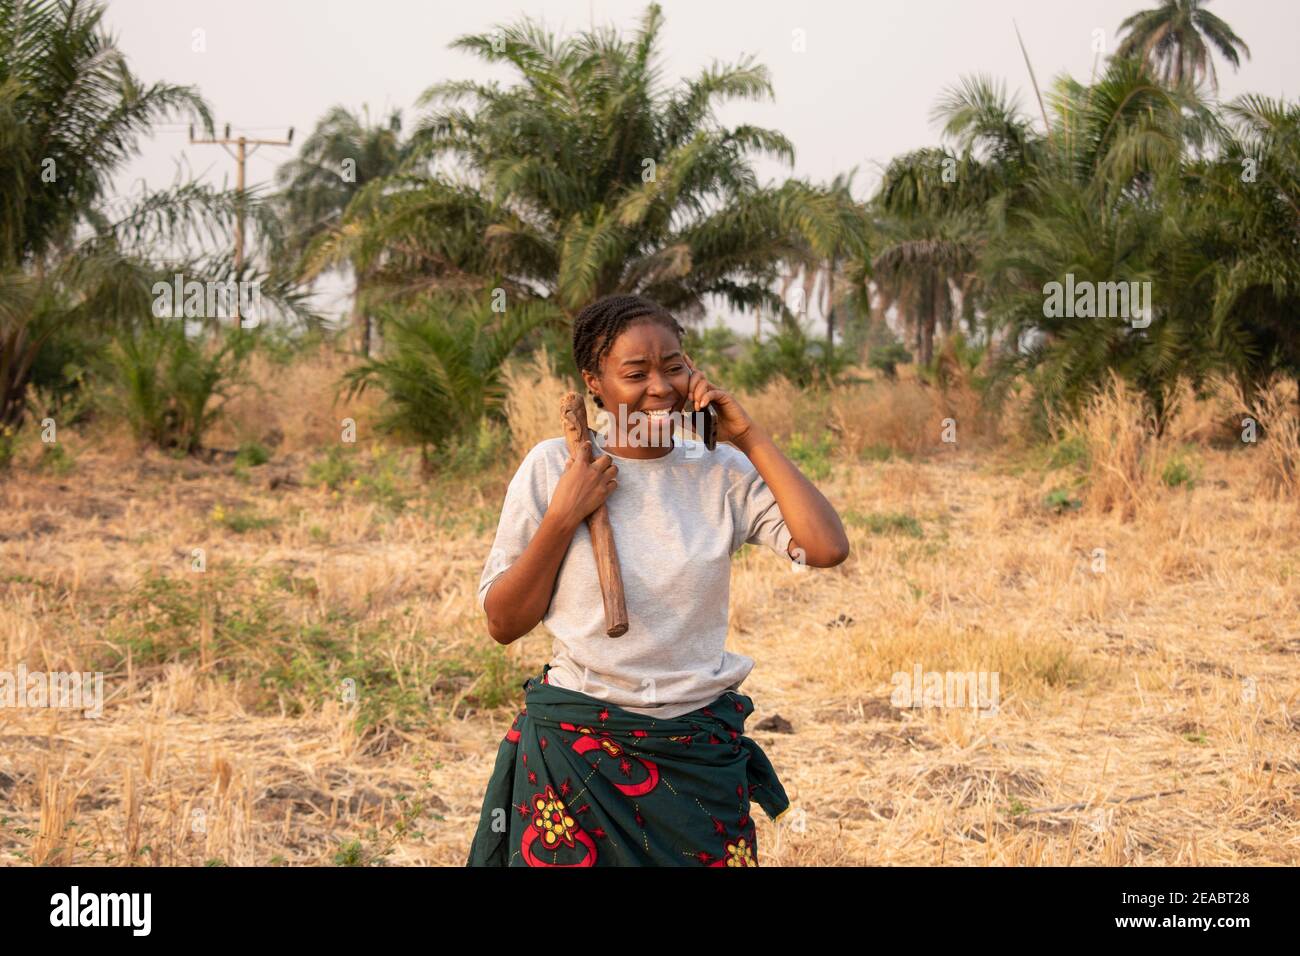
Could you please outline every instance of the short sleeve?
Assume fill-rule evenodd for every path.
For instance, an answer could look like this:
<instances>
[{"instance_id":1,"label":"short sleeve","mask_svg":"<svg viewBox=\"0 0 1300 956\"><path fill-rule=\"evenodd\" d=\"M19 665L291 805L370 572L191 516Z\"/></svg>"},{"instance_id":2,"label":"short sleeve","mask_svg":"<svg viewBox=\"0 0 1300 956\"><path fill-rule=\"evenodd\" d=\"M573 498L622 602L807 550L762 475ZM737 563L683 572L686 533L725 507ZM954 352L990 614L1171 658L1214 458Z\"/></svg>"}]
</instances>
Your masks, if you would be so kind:
<instances>
[{"instance_id":1,"label":"short sleeve","mask_svg":"<svg viewBox=\"0 0 1300 956\"><path fill-rule=\"evenodd\" d=\"M767 483L751 464L750 472L742 479L737 488L739 503L732 553L736 552L744 543L765 546L783 557L789 559L788 549L792 538L774 495Z\"/></svg>"},{"instance_id":2,"label":"short sleeve","mask_svg":"<svg viewBox=\"0 0 1300 956\"><path fill-rule=\"evenodd\" d=\"M549 502L548 480L545 457L539 444L528 453L508 485L495 537L481 576L478 591L479 608L486 613L486 596L492 584L520 557L539 528Z\"/></svg>"}]
</instances>

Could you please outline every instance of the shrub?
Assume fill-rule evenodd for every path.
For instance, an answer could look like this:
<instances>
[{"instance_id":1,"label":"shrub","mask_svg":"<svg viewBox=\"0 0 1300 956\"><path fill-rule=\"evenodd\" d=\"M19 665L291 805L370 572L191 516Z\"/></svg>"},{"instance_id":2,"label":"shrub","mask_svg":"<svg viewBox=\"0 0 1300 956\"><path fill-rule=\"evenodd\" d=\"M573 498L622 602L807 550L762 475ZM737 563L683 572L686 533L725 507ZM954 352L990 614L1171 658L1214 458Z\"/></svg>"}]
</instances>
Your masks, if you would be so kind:
<instances>
[{"instance_id":1,"label":"shrub","mask_svg":"<svg viewBox=\"0 0 1300 956\"><path fill-rule=\"evenodd\" d=\"M1081 500L1073 497L1067 489L1058 487L1051 490L1044 498L1043 505L1048 509L1060 514L1070 510L1078 510L1082 505Z\"/></svg>"},{"instance_id":2,"label":"shrub","mask_svg":"<svg viewBox=\"0 0 1300 956\"><path fill-rule=\"evenodd\" d=\"M897 365L913 362L913 357L899 338L885 321L881 319L870 323L866 328L862 343L867 352L867 366L878 370L888 379L893 380L897 378Z\"/></svg>"},{"instance_id":3,"label":"shrub","mask_svg":"<svg viewBox=\"0 0 1300 956\"><path fill-rule=\"evenodd\" d=\"M720 321L713 326L701 329L687 328L683 346L695 364L704 369L706 373L722 382L730 383L734 380L737 357L742 351L738 334Z\"/></svg>"},{"instance_id":4,"label":"shrub","mask_svg":"<svg viewBox=\"0 0 1300 956\"><path fill-rule=\"evenodd\" d=\"M886 378L894 381L897 377L897 365L912 362L912 355L901 342L895 342L890 344L872 347L869 352L868 361L868 366L882 372Z\"/></svg>"},{"instance_id":5,"label":"shrub","mask_svg":"<svg viewBox=\"0 0 1300 956\"><path fill-rule=\"evenodd\" d=\"M479 473L496 465L510 454L511 438L510 430L504 425L485 417L480 420L478 429L474 432L457 438L447 444L444 455L440 457L434 467L442 475L467 475ZM555 430L559 430L557 411Z\"/></svg>"},{"instance_id":6,"label":"shrub","mask_svg":"<svg viewBox=\"0 0 1300 956\"><path fill-rule=\"evenodd\" d=\"M1086 471L1088 467L1088 446L1081 435L1074 434L1060 440L1051 447L1047 464L1049 468L1065 468L1073 466L1080 466Z\"/></svg>"},{"instance_id":7,"label":"shrub","mask_svg":"<svg viewBox=\"0 0 1300 956\"><path fill-rule=\"evenodd\" d=\"M254 467L266 464L270 459L270 454L266 448L256 441L248 441L241 444L236 455L235 466Z\"/></svg>"},{"instance_id":8,"label":"shrub","mask_svg":"<svg viewBox=\"0 0 1300 956\"><path fill-rule=\"evenodd\" d=\"M75 425L89 418L92 410L88 385L96 354L101 353L108 344L106 337L95 329L69 323L56 324L34 359L30 376L31 397L28 410L32 418L38 421L46 417L55 418L60 426Z\"/></svg>"},{"instance_id":9,"label":"shrub","mask_svg":"<svg viewBox=\"0 0 1300 956\"><path fill-rule=\"evenodd\" d=\"M241 329L219 331L204 329L195 337L188 336L182 322L166 322L119 335L108 351L108 372L111 384L109 401L127 420L136 436L159 447L188 454L199 450L205 432L221 414L221 406L242 381L243 371L254 341L251 334Z\"/></svg>"},{"instance_id":10,"label":"shrub","mask_svg":"<svg viewBox=\"0 0 1300 956\"><path fill-rule=\"evenodd\" d=\"M5 469L9 467L14 458L17 433L17 426L0 424L0 469Z\"/></svg>"},{"instance_id":11,"label":"shrub","mask_svg":"<svg viewBox=\"0 0 1300 956\"><path fill-rule=\"evenodd\" d=\"M346 373L343 381L353 396L373 385L381 390L387 400L376 428L420 446L425 476L434 472L434 449L475 434L484 415L499 415L506 395L501 379L505 360L528 332L554 317L549 306L532 303L517 305L502 315L483 306L464 306L437 299L401 310L389 310L384 314L387 337L383 356L368 361Z\"/></svg>"},{"instance_id":12,"label":"shrub","mask_svg":"<svg viewBox=\"0 0 1300 956\"><path fill-rule=\"evenodd\" d=\"M1172 488L1182 485L1190 489L1197 482L1190 460L1177 453L1169 458L1164 467L1161 477L1164 484Z\"/></svg>"},{"instance_id":13,"label":"shrub","mask_svg":"<svg viewBox=\"0 0 1300 956\"><path fill-rule=\"evenodd\" d=\"M219 504L214 506L209 517L216 523L238 534L270 527L278 523L277 519L259 516L251 509L244 507L231 512L226 512L223 506Z\"/></svg>"},{"instance_id":14,"label":"shrub","mask_svg":"<svg viewBox=\"0 0 1300 956\"><path fill-rule=\"evenodd\" d=\"M847 348L840 346L828 347L824 341L810 338L799 324L783 324L770 338L751 343L749 349L733 370L736 386L750 390L760 389L776 376L782 376L801 388L807 388L819 383L833 383L855 360L856 356Z\"/></svg>"},{"instance_id":15,"label":"shrub","mask_svg":"<svg viewBox=\"0 0 1300 956\"><path fill-rule=\"evenodd\" d=\"M788 440L785 450L791 461L795 463L814 481L820 481L829 477L831 470L830 458L832 453L832 434L824 430L816 440L799 431L795 431Z\"/></svg>"},{"instance_id":16,"label":"shrub","mask_svg":"<svg viewBox=\"0 0 1300 956\"><path fill-rule=\"evenodd\" d=\"M335 445L330 447L324 458L313 462L307 469L308 480L313 484L323 485L330 490L338 491L355 477L354 461L355 451L344 451L341 446Z\"/></svg>"},{"instance_id":17,"label":"shrub","mask_svg":"<svg viewBox=\"0 0 1300 956\"><path fill-rule=\"evenodd\" d=\"M73 470L74 464L72 456L68 454L64 446L58 443L52 443L44 446L37 467L42 470L58 476L65 476Z\"/></svg>"}]
</instances>

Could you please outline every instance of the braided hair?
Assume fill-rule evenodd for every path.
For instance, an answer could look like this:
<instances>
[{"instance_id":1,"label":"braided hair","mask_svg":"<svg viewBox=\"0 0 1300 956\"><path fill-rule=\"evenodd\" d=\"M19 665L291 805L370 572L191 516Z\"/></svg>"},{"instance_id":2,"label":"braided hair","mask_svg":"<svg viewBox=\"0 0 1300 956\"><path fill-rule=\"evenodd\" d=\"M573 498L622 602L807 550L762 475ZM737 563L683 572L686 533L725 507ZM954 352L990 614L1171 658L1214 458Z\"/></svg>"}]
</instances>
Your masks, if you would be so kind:
<instances>
[{"instance_id":1,"label":"braided hair","mask_svg":"<svg viewBox=\"0 0 1300 956\"><path fill-rule=\"evenodd\" d=\"M583 308L574 321L573 334L573 357L579 371L588 371L598 376L604 358L621 332L635 320L650 320L665 326L681 339L685 337L685 330L669 311L654 301L638 295L618 294L603 297ZM595 405L604 408L600 396L594 396Z\"/></svg>"}]
</instances>

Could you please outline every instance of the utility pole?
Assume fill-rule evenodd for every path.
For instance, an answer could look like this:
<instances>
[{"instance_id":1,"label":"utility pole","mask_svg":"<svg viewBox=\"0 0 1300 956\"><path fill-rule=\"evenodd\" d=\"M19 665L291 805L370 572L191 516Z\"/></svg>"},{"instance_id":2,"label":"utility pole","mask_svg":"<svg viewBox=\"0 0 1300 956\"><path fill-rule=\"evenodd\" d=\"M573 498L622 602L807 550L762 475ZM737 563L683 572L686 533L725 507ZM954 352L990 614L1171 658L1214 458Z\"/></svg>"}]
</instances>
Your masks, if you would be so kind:
<instances>
[{"instance_id":1,"label":"utility pole","mask_svg":"<svg viewBox=\"0 0 1300 956\"><path fill-rule=\"evenodd\" d=\"M230 145L237 146L237 153L231 153L226 149L237 161L237 230L235 238L234 263L236 275L242 270L244 258L244 235L245 215L243 197L245 186L245 172L246 160L260 145L291 146L295 128L289 127L286 140L250 139L243 136L231 139L231 125L227 123L224 129L224 138L218 139L195 140L193 124L189 128L189 140L191 144L211 144L220 145L224 148ZM236 327L240 327L239 303L236 295L234 309L234 319ZM251 152L246 149L250 145L254 147Z\"/></svg>"}]
</instances>

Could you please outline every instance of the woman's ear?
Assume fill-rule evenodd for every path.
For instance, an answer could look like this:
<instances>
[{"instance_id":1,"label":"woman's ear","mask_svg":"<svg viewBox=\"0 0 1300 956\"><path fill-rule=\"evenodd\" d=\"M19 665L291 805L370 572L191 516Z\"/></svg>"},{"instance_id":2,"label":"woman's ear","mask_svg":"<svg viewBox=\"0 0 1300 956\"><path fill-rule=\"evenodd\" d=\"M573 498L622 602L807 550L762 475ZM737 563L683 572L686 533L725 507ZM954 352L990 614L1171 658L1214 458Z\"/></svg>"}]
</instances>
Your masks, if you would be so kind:
<instances>
[{"instance_id":1,"label":"woman's ear","mask_svg":"<svg viewBox=\"0 0 1300 956\"><path fill-rule=\"evenodd\" d=\"M603 408L603 403L599 396L597 386L599 385L598 378L584 369L581 373L585 384L592 395L594 403L599 407Z\"/></svg>"}]
</instances>

